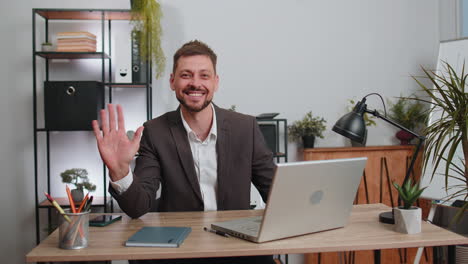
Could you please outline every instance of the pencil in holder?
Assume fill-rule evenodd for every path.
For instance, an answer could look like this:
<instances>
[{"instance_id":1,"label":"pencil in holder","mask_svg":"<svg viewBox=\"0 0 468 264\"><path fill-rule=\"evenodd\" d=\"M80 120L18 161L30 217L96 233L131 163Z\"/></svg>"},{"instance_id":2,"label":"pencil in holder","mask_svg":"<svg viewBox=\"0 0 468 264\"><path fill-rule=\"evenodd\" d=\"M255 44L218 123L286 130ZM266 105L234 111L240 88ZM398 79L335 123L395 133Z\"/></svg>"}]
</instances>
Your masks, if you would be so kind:
<instances>
[{"instance_id":1,"label":"pencil in holder","mask_svg":"<svg viewBox=\"0 0 468 264\"><path fill-rule=\"evenodd\" d=\"M59 247L63 249L79 249L84 248L88 246L89 234L89 215L90 211L83 212L79 213L72 213L68 208L60 218L59 233ZM68 220L65 216L64 215L68 216Z\"/></svg>"}]
</instances>

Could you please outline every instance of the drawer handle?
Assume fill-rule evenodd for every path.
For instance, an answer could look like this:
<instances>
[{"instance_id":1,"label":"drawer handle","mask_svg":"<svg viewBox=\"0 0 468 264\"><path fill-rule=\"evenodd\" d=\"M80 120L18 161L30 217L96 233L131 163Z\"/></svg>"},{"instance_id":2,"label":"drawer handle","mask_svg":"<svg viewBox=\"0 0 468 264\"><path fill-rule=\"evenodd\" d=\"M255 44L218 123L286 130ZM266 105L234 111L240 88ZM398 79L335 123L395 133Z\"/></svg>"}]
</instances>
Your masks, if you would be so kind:
<instances>
[{"instance_id":1,"label":"drawer handle","mask_svg":"<svg viewBox=\"0 0 468 264\"><path fill-rule=\"evenodd\" d=\"M75 94L76 90L73 86L69 86L66 91L67 94L71 96Z\"/></svg>"}]
</instances>

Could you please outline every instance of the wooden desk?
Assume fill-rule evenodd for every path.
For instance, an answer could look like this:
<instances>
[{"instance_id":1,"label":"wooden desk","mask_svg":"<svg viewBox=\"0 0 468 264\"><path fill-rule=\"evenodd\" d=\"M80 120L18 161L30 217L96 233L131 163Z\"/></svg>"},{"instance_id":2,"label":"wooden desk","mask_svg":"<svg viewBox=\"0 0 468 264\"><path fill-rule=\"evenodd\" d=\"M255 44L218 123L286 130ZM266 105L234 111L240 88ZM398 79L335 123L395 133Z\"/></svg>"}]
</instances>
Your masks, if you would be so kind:
<instances>
[{"instance_id":1,"label":"wooden desk","mask_svg":"<svg viewBox=\"0 0 468 264\"><path fill-rule=\"evenodd\" d=\"M150 213L139 219L132 220L125 216L121 221L106 227L90 227L90 239L88 248L77 250L64 250L58 248L58 230L54 231L50 236L43 241L26 256L26 262L83 261L139 259L189 258L235 256L264 255L302 253L327 252L358 250L373 250L377 249L464 244L468 243L468 238L451 232L428 223L422 223L422 233L413 235L406 235L394 232L392 225L383 224L378 222L378 214L383 211L388 211L389 207L382 204L354 205L349 225L344 228L258 244L231 237L227 238L203 231L202 228L213 222L258 215L262 214L261 210L204 212L170 213ZM125 240L143 226L191 226L193 231L179 248L161 248L127 247L123 245Z\"/></svg>"},{"instance_id":2,"label":"wooden desk","mask_svg":"<svg viewBox=\"0 0 468 264\"><path fill-rule=\"evenodd\" d=\"M355 204L363 204L382 203L394 208L398 203L398 194L396 189L392 186L391 182L395 181L400 184L402 184L414 150L414 145L408 145L404 146L398 145L390 145L388 146L346 147L310 148L303 151L304 160L320 160L344 158L366 157L368 158L365 170L355 200ZM385 260L385 264L405 262L410 263L416 254L416 249L396 250L392 249L382 251L382 256ZM356 259L356 263L364 263L372 258L373 251L351 252L351 255ZM320 254L322 263L335 264L340 263L338 254L332 253ZM421 176L421 151L413 170L413 176L417 179ZM432 251L427 249L421 263L424 264L432 263ZM315 264L319 263L318 256L306 256L306 264ZM422 207L423 211L423 217L427 216L429 206L419 202L418 206Z\"/></svg>"}]
</instances>

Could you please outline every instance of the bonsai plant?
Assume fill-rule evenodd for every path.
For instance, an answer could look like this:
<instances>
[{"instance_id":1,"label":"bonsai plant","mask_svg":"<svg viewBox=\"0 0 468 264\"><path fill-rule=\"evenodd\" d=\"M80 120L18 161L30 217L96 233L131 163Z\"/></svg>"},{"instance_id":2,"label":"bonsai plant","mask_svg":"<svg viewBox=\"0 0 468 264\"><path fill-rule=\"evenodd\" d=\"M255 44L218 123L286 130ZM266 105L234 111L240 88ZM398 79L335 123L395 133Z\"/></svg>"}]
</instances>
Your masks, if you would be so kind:
<instances>
[{"instance_id":1,"label":"bonsai plant","mask_svg":"<svg viewBox=\"0 0 468 264\"><path fill-rule=\"evenodd\" d=\"M468 193L468 93L465 89L468 73L465 72L465 63L463 65L460 73L457 73L450 64L446 62L442 62L443 68L443 73L439 74L422 68L425 76L419 77L428 79L433 87L429 88L416 77L412 77L419 85L425 93L431 99L427 100L416 98L412 99L430 104L430 111L435 114L440 114L440 118L435 120L424 130L427 138L426 143L424 163L425 169L430 161L433 165L432 172L432 178L435 175L439 166L443 166L443 174L445 178L445 190L456 188L452 195L446 198L449 200L462 199L465 201L456 217L459 221L468 207L467 199ZM448 179L450 178L460 181L460 184L453 186L448 186ZM456 155L457 149L462 149L462 155ZM460 161L460 165L455 165L456 161ZM454 171L457 175L452 175Z\"/></svg>"},{"instance_id":2,"label":"bonsai plant","mask_svg":"<svg viewBox=\"0 0 468 264\"><path fill-rule=\"evenodd\" d=\"M399 198L403 201L403 206L400 206L394 209L395 231L403 233L412 234L421 232L421 221L422 213L421 208L413 206L414 202L418 199L426 187L420 189L419 183L415 182L413 185L411 178L407 178L409 179L402 185L404 186L400 186L395 182L393 182L393 185L397 190L399 194Z\"/></svg>"},{"instance_id":3,"label":"bonsai plant","mask_svg":"<svg viewBox=\"0 0 468 264\"><path fill-rule=\"evenodd\" d=\"M164 53L161 47L161 40L162 30L160 22L162 15L160 4L155 0L131 0L131 20L134 25L134 30L137 31L137 40L140 44L139 46L141 59L145 61L150 58L156 66L156 78L161 77L165 67L165 58Z\"/></svg>"},{"instance_id":4,"label":"bonsai plant","mask_svg":"<svg viewBox=\"0 0 468 264\"><path fill-rule=\"evenodd\" d=\"M407 128L412 131L422 125L426 124L427 120L427 112L423 103L419 101L410 100L403 97L399 97L395 104L390 103L389 113L389 117L394 121ZM415 136L403 130L398 131L395 136L401 141L401 145L408 145Z\"/></svg>"},{"instance_id":5,"label":"bonsai plant","mask_svg":"<svg viewBox=\"0 0 468 264\"><path fill-rule=\"evenodd\" d=\"M289 136L291 140L298 141L302 140L304 148L314 148L315 137L323 138L323 131L325 131L326 127L325 125L326 121L323 117L313 116L311 111L306 114L302 120L295 121L292 125L288 127Z\"/></svg>"},{"instance_id":6,"label":"bonsai plant","mask_svg":"<svg viewBox=\"0 0 468 264\"><path fill-rule=\"evenodd\" d=\"M89 181L88 177L88 173L86 169L76 168L66 170L60 174L61 178L64 183L70 183L75 185L75 189L71 190L73 201L82 201L84 196L83 189L86 189L91 192L96 190L96 186Z\"/></svg>"}]
</instances>

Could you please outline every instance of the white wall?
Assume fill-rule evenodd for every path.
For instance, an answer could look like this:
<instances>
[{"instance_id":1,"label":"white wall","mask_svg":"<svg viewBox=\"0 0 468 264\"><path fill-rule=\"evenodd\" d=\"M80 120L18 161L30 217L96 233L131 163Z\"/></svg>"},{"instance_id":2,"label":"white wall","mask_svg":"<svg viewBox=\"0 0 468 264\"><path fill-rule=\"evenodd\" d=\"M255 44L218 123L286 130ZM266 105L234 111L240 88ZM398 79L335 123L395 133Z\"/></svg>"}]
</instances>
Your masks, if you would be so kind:
<instances>
[{"instance_id":1,"label":"white wall","mask_svg":"<svg viewBox=\"0 0 468 264\"><path fill-rule=\"evenodd\" d=\"M290 122L301 118L305 112L312 110L314 114L323 116L328 122L328 129L344 113L348 99L358 99L370 92L378 92L387 98L413 92L417 88L410 75L418 74L420 65L435 68L439 37L439 13L449 1L425 0L388 0L384 1L364 0L348 1L344 0L326 1L283 0L231 1L201 0L163 0L162 4L164 15L163 24L164 30L163 45L168 61L165 75L154 83L154 117L177 107L177 103L169 89L168 82L173 52L185 42L195 38L205 41L218 53L221 85L214 102L226 108L235 103L238 111L255 115L264 112L278 112ZM35 245L34 214L32 85L31 40L31 8L129 8L128 0L74 1L44 0L25 1L0 1L2 43L0 47L2 54L0 77L2 81L0 101L2 128L0 132L2 178L0 188L1 208L4 213L1 222L0 254L4 263L23 263L25 254ZM386 145L397 143L393 138L394 129L377 120L378 125L369 130L368 145ZM348 144L345 139L327 130L324 140L317 141L317 146L343 146ZM368 103L370 108L382 108L378 99L370 96ZM290 160L301 159L296 154L296 147L291 143ZM454 28L443 20L440 29L445 32Z\"/></svg>"},{"instance_id":2,"label":"white wall","mask_svg":"<svg viewBox=\"0 0 468 264\"><path fill-rule=\"evenodd\" d=\"M462 22L463 13L462 8L466 0L450 0L446 1L439 1L439 25L440 39L441 41L455 39L460 37L462 33L463 27L463 20Z\"/></svg>"}]
</instances>

